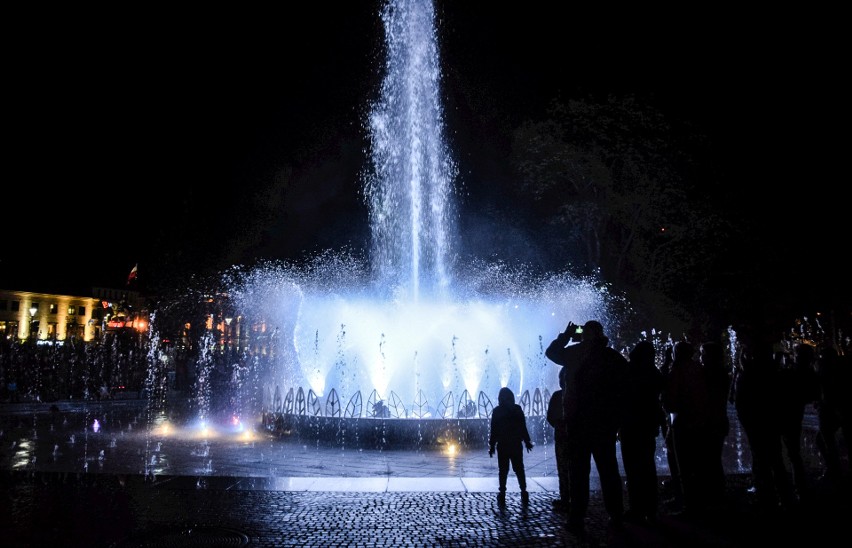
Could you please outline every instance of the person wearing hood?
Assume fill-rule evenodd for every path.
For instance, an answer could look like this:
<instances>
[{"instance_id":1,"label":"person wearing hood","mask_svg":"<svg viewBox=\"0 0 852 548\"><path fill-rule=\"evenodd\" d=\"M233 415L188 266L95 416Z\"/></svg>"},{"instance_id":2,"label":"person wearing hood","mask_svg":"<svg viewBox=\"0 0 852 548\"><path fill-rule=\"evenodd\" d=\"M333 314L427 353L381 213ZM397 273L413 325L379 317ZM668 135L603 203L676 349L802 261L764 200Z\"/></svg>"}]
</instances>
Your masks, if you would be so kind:
<instances>
[{"instance_id":1,"label":"person wearing hood","mask_svg":"<svg viewBox=\"0 0 852 548\"><path fill-rule=\"evenodd\" d=\"M515 403L515 394L507 387L502 387L498 395L498 405L492 410L489 440L489 456L493 458L496 449L498 461L498 477L499 483L498 504L504 505L508 474L510 465L515 473L520 487L522 504L526 505L530 502L526 486L526 480L523 456L524 445L528 452L532 450L533 446L529 432L526 425L525 415L521 406Z\"/></svg>"}]
</instances>

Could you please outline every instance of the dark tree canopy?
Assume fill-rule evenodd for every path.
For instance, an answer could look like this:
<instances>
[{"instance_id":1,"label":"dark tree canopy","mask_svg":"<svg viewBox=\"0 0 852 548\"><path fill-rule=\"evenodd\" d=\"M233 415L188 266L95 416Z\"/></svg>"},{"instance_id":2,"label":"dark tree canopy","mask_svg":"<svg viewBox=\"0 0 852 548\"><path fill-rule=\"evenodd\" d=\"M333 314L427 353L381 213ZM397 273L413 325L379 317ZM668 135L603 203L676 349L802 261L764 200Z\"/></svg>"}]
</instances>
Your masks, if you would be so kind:
<instances>
[{"instance_id":1,"label":"dark tree canopy","mask_svg":"<svg viewBox=\"0 0 852 548\"><path fill-rule=\"evenodd\" d=\"M730 243L738 237L738 226L716 213L705 174L714 172L709 165L703 173L695 164L704 161L701 135L685 134L668 122L663 115L631 98L610 97L604 101L584 100L555 101L544 119L524 121L515 131L512 157L518 176L515 189L517 199L529 209L554 256L582 274L596 273L616 287L622 288L631 300L649 313L650 319L679 316L688 326L710 322L720 295L713 288L720 284L718 268Z\"/></svg>"}]
</instances>

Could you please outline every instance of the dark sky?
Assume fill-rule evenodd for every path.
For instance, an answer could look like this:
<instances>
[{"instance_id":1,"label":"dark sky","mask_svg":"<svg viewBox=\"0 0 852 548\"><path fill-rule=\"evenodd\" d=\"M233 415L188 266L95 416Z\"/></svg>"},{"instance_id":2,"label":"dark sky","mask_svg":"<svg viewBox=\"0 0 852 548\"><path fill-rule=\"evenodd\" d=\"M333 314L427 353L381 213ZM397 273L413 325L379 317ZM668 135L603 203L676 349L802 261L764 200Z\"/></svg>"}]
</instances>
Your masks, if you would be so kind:
<instances>
[{"instance_id":1,"label":"dark sky","mask_svg":"<svg viewBox=\"0 0 852 548\"><path fill-rule=\"evenodd\" d=\"M121 284L134 263L157 260L153 234L175 224L168 203L191 196L197 226L227 224L234 194L264 187L277 170L287 165L296 182L266 252L288 257L337 242L340 234L363 235L366 213L357 194L364 162L364 113L376 89L382 31L376 0L296 8L277 14L187 13L116 13L104 24L102 14L61 14L20 18L6 73L6 216L0 274L28 278L30 265L62 272L73 265L86 277ZM665 13L583 14L542 1L502 9L492 2L438 1L448 131L464 184L474 190L507 173L508 131L521 120L538 114L558 92L566 96L634 94L708 137L716 153L725 192L761 220L768 248L789 241L790 257L778 256L778 274L807 292L834 293L850 301L836 255L849 247L849 225L841 220L849 205L832 165L841 152L833 137L840 94L839 37L815 17L758 13ZM181 235L176 233L170 245L181 246Z\"/></svg>"}]
</instances>

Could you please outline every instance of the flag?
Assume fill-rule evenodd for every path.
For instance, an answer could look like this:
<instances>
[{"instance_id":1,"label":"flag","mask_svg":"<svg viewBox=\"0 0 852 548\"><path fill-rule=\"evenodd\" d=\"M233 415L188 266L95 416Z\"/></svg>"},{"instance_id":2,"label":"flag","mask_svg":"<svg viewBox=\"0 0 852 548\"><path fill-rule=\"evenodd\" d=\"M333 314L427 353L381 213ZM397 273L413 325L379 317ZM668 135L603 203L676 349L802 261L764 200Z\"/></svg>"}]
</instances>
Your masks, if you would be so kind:
<instances>
[{"instance_id":1,"label":"flag","mask_svg":"<svg viewBox=\"0 0 852 548\"><path fill-rule=\"evenodd\" d=\"M127 281L127 283L129 286L131 282L137 277L138 265L137 263L132 269L129 274Z\"/></svg>"}]
</instances>

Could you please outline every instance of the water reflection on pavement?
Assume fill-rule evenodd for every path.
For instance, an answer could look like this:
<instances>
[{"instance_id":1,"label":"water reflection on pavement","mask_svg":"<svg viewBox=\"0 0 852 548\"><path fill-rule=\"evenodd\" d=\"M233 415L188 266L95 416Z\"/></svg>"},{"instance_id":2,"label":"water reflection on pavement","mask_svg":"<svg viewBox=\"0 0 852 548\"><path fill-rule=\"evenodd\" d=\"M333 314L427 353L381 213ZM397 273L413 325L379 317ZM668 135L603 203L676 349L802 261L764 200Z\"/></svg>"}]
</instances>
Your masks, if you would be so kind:
<instances>
[{"instance_id":1,"label":"water reflection on pavement","mask_svg":"<svg viewBox=\"0 0 852 548\"><path fill-rule=\"evenodd\" d=\"M496 473L496 459L490 459L485 448L447 447L415 447L403 449L362 449L347 447L346 440L338 447L326 447L319 443L275 437L255 424L220 424L203 428L196 424L184 424L163 413L152 415L143 400L117 400L97 403L57 402L53 414L49 404L6 404L0 407L0 468L9 471L74 472L122 474L251 477L493 477ZM751 464L746 438L731 407L731 428L723 454L725 470L730 474L749 473ZM545 441L524 456L529 477L556 477L553 446ZM818 420L810 407L804 420L803 451L809 466L820 466L815 441ZM658 437L657 460L659 474L664 477L669 471L662 438Z\"/></svg>"}]
</instances>

